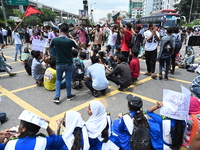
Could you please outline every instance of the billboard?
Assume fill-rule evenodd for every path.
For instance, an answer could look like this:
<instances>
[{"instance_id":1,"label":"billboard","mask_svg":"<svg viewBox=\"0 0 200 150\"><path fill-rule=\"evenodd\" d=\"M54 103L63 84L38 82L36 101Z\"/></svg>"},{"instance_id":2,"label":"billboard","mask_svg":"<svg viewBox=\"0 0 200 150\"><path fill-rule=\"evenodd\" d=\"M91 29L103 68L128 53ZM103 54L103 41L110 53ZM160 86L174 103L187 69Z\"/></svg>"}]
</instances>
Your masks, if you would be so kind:
<instances>
[{"instance_id":1,"label":"billboard","mask_svg":"<svg viewBox=\"0 0 200 150\"><path fill-rule=\"evenodd\" d=\"M79 10L79 19L89 19L88 12L85 10Z\"/></svg>"}]
</instances>

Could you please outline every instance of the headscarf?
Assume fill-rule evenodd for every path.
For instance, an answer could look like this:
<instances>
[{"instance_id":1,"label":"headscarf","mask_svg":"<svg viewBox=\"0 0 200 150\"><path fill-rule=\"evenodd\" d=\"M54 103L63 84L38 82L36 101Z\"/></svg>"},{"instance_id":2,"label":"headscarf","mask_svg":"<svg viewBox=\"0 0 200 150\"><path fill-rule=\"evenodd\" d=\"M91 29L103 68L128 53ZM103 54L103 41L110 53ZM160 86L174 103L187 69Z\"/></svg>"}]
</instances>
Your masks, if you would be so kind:
<instances>
[{"instance_id":1,"label":"headscarf","mask_svg":"<svg viewBox=\"0 0 200 150\"><path fill-rule=\"evenodd\" d=\"M69 150L73 145L74 141L74 137L73 133L76 127L78 127L82 128L83 142L84 140L83 150L88 150L90 146L89 145L88 137L86 127L84 125L84 121L83 121L81 116L78 112L74 111L70 111L66 113L65 120L66 121L65 124L66 129L65 130L62 135L62 137L65 143Z\"/></svg>"},{"instance_id":2,"label":"headscarf","mask_svg":"<svg viewBox=\"0 0 200 150\"><path fill-rule=\"evenodd\" d=\"M198 99L199 98L194 97L190 97L190 101L189 114L200 114L200 103Z\"/></svg>"},{"instance_id":3,"label":"headscarf","mask_svg":"<svg viewBox=\"0 0 200 150\"><path fill-rule=\"evenodd\" d=\"M88 136L93 139L98 137L102 134L101 133L105 128L107 124L107 115L104 105L99 101L91 101L90 104L90 108L92 112L92 114L86 123L86 127L88 132Z\"/></svg>"}]
</instances>

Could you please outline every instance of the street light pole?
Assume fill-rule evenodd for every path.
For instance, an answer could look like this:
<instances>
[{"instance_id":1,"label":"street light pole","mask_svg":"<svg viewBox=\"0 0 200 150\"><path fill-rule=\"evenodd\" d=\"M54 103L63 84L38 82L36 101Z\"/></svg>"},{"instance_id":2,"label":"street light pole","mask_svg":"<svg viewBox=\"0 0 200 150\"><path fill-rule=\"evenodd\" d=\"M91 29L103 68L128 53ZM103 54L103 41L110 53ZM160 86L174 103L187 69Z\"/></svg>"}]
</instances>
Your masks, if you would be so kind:
<instances>
[{"instance_id":1,"label":"street light pole","mask_svg":"<svg viewBox=\"0 0 200 150\"><path fill-rule=\"evenodd\" d=\"M193 0L191 0L191 5L190 10L188 23L190 23L191 19L191 16L193 4Z\"/></svg>"},{"instance_id":2,"label":"street light pole","mask_svg":"<svg viewBox=\"0 0 200 150\"><path fill-rule=\"evenodd\" d=\"M4 4L3 5L3 0L1 0L2 9L5 23L6 26L8 26L6 16Z\"/></svg>"}]
</instances>

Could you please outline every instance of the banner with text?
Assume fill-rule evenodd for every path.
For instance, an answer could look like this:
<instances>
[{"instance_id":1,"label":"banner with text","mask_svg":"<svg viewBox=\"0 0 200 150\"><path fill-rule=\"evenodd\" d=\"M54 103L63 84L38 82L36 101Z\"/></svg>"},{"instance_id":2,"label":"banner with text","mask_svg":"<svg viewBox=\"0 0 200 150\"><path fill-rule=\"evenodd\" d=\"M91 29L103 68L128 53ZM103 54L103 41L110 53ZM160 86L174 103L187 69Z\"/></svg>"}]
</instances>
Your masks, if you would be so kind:
<instances>
[{"instance_id":1,"label":"banner with text","mask_svg":"<svg viewBox=\"0 0 200 150\"><path fill-rule=\"evenodd\" d=\"M33 39L32 44L32 50L43 52L44 48L45 41L43 39L42 41L39 39Z\"/></svg>"},{"instance_id":2,"label":"banner with text","mask_svg":"<svg viewBox=\"0 0 200 150\"><path fill-rule=\"evenodd\" d=\"M160 112L161 115L174 119L181 120L185 120L187 118L189 110L190 100L190 91L184 87L182 85L182 93L177 92L170 90L164 89L163 92L163 104L165 104L161 107Z\"/></svg>"}]
</instances>

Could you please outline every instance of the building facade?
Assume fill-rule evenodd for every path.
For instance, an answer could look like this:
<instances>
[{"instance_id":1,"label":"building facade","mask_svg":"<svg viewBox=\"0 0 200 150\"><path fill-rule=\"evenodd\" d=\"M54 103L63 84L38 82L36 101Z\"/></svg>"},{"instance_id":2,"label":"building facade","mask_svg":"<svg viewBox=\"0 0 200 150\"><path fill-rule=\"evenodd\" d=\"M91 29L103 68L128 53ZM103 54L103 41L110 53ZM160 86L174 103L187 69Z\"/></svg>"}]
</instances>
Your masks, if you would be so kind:
<instances>
[{"instance_id":1,"label":"building facade","mask_svg":"<svg viewBox=\"0 0 200 150\"><path fill-rule=\"evenodd\" d=\"M153 10L153 4L154 0L143 0L143 12L142 16L149 16L150 14Z\"/></svg>"},{"instance_id":2,"label":"building facade","mask_svg":"<svg viewBox=\"0 0 200 150\"><path fill-rule=\"evenodd\" d=\"M131 18L135 18L138 16L136 15L141 15L142 17L143 11L143 7L142 9L143 4L143 0L129 0L129 17Z\"/></svg>"}]
</instances>

